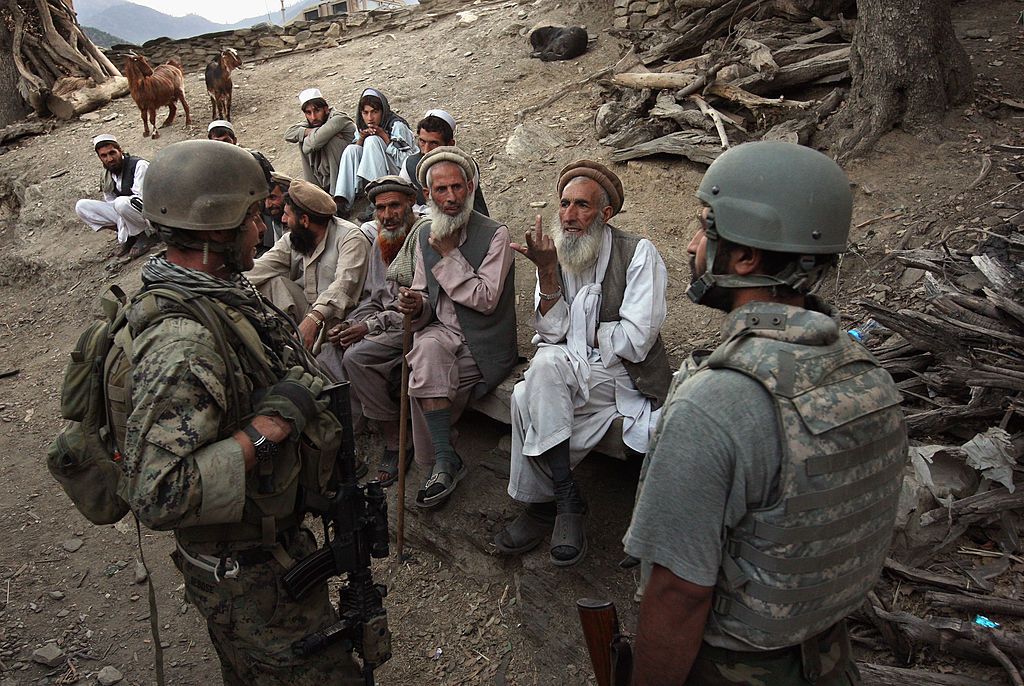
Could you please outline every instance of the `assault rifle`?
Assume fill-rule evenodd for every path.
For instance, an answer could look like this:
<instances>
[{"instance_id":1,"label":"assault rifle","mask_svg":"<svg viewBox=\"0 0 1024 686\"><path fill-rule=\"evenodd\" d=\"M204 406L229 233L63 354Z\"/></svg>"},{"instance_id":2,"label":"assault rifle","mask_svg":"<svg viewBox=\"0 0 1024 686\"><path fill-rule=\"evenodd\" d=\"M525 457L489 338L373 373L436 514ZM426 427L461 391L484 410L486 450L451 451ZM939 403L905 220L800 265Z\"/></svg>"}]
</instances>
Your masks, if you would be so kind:
<instances>
[{"instance_id":1,"label":"assault rifle","mask_svg":"<svg viewBox=\"0 0 1024 686\"><path fill-rule=\"evenodd\" d=\"M632 674L632 651L628 640L620 633L616 609L613 602L584 598L576 601L581 625L598 686L629 686Z\"/></svg>"},{"instance_id":2,"label":"assault rifle","mask_svg":"<svg viewBox=\"0 0 1024 686\"><path fill-rule=\"evenodd\" d=\"M391 657L391 637L382 601L388 591L384 585L372 583L371 558L387 558L389 551L387 504L383 490L378 482L372 481L360 487L356 475L354 441L348 382L325 387L330 396L330 409L342 424L342 440L337 460L340 483L332 485L333 494L329 497L308 493L303 493L300 511L311 512L321 518L324 527L325 543L321 549L295 564L283 578L284 585L291 598L300 599L331 577L345 575L345 580L339 590L339 621L294 643L291 650L301 656L313 654L338 641L343 641L361 658L363 676L367 686L374 685L373 671Z\"/></svg>"}]
</instances>

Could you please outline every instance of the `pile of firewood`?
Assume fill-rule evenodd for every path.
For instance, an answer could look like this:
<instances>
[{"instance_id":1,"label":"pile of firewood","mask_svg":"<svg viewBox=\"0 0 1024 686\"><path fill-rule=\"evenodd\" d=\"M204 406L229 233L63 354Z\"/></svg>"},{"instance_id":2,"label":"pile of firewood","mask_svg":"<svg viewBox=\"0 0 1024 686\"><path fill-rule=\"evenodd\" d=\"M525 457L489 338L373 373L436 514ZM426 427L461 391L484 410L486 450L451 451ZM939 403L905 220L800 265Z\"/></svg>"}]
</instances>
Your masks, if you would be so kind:
<instances>
[{"instance_id":1,"label":"pile of firewood","mask_svg":"<svg viewBox=\"0 0 1024 686\"><path fill-rule=\"evenodd\" d=\"M640 54L606 81L605 101L596 116L596 128L602 143L615 149L610 158L619 162L655 154L673 154L707 165L731 145L752 140L782 140L805 143L818 125L840 106L849 77L850 42L855 22L847 20L826 21L816 17L804 23L773 15L762 17L765 5L755 0L717 0L689 12L663 42Z\"/></svg>"}]
</instances>

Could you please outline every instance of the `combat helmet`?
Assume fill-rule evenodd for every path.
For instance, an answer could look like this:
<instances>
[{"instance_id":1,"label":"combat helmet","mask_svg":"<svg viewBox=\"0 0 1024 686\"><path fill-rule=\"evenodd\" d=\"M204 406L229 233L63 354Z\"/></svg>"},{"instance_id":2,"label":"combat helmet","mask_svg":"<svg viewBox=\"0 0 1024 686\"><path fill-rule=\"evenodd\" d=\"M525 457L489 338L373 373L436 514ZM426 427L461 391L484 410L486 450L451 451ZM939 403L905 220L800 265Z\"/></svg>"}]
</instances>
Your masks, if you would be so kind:
<instances>
[{"instance_id":1,"label":"combat helmet","mask_svg":"<svg viewBox=\"0 0 1024 686\"><path fill-rule=\"evenodd\" d=\"M267 181L262 168L249 151L227 143L208 140L196 140L175 143L159 151L149 166L143 184L144 217L155 225L195 231L212 231L236 228L242 224L251 205L266 198L269 193Z\"/></svg>"},{"instance_id":2,"label":"combat helmet","mask_svg":"<svg viewBox=\"0 0 1024 686\"><path fill-rule=\"evenodd\" d=\"M801 145L777 141L762 141L742 144L725 152L710 165L695 195L709 207L705 233L707 243L706 272L692 283L686 294L695 302L702 302L713 288L744 288L770 286L785 286L804 292L819 280L828 266L818 257L845 252L852 213L852 197L847 176L835 162L822 153ZM793 263L779 274L742 276L713 274L713 267L720 239L769 251L794 254Z\"/></svg>"}]
</instances>

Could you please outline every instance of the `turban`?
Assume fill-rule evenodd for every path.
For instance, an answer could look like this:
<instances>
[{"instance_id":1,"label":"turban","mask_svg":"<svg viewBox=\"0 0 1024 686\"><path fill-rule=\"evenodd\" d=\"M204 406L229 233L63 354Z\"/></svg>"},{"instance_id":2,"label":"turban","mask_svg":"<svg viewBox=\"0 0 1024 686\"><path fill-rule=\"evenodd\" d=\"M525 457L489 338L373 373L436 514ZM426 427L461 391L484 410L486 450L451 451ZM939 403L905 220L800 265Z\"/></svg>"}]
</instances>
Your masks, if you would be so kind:
<instances>
[{"instance_id":1,"label":"turban","mask_svg":"<svg viewBox=\"0 0 1024 686\"><path fill-rule=\"evenodd\" d=\"M382 193L393 192L403 193L414 198L417 193L415 188L412 183L398 176L392 175L386 175L378 178L365 186L365 192L368 199L372 202L376 196Z\"/></svg>"},{"instance_id":2,"label":"turban","mask_svg":"<svg viewBox=\"0 0 1024 686\"><path fill-rule=\"evenodd\" d=\"M557 183L557 192L560 196L567 184L572 180L579 177L589 178L598 184L607 194L615 215L620 212L624 201L624 190L621 182L617 175L600 163L589 160L582 159L571 163L561 170Z\"/></svg>"},{"instance_id":3,"label":"turban","mask_svg":"<svg viewBox=\"0 0 1024 686\"><path fill-rule=\"evenodd\" d=\"M440 162L451 162L460 166L464 171L468 181L474 181L476 177L476 165L472 158L457 146L441 146L427 153L418 163L416 171L417 178L421 187L427 188L427 171L433 165Z\"/></svg>"},{"instance_id":4,"label":"turban","mask_svg":"<svg viewBox=\"0 0 1024 686\"><path fill-rule=\"evenodd\" d=\"M289 186L288 195L292 201L299 209L311 214L331 217L336 211L336 203L330 195L317 186L307 181L300 179L294 179Z\"/></svg>"}]
</instances>

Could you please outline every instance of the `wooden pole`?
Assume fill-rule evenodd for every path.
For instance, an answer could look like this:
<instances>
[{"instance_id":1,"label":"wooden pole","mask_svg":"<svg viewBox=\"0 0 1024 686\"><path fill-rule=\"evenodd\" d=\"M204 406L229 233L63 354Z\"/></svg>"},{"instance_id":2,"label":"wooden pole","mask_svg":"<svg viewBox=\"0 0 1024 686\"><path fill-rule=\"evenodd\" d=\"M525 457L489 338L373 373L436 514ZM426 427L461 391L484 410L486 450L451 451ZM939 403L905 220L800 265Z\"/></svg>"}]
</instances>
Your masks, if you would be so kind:
<instances>
[{"instance_id":1,"label":"wooden pole","mask_svg":"<svg viewBox=\"0 0 1024 686\"><path fill-rule=\"evenodd\" d=\"M403 343L400 408L398 480L397 549L397 555L400 562L406 559L404 551L405 499L409 413L409 398L408 394L409 380L409 367L407 359L411 346L412 333L410 315L405 315L403 322Z\"/></svg>"}]
</instances>

